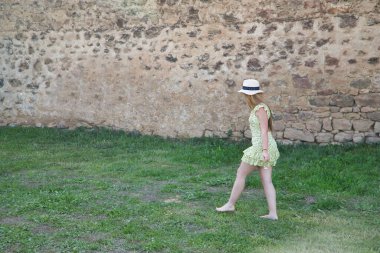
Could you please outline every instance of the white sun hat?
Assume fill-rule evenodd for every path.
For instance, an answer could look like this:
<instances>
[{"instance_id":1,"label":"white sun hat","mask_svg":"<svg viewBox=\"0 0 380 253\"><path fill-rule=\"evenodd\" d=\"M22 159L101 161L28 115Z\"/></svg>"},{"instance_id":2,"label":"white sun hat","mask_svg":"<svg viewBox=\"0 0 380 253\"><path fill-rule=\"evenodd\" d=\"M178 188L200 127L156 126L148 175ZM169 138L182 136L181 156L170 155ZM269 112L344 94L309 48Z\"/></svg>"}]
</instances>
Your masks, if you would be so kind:
<instances>
[{"instance_id":1,"label":"white sun hat","mask_svg":"<svg viewBox=\"0 0 380 253\"><path fill-rule=\"evenodd\" d=\"M244 93L248 95L253 95L259 93L263 93L262 89L261 91L260 89L260 85L258 81L254 79L247 79L243 81L243 85L241 89L241 90L237 91L243 93Z\"/></svg>"}]
</instances>

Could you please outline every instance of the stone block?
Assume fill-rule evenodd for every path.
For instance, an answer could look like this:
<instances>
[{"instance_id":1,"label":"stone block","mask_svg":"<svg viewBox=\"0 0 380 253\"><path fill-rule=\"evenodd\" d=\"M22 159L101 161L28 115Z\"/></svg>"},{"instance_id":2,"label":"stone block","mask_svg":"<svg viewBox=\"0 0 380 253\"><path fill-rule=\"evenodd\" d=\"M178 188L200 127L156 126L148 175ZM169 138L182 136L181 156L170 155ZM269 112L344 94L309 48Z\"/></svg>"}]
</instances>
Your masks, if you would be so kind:
<instances>
[{"instance_id":1,"label":"stone block","mask_svg":"<svg viewBox=\"0 0 380 253\"><path fill-rule=\"evenodd\" d=\"M293 74L292 76L293 82L293 86L298 89L311 89L313 85L312 84L309 79L308 75L302 76L301 76L297 74Z\"/></svg>"},{"instance_id":2,"label":"stone block","mask_svg":"<svg viewBox=\"0 0 380 253\"><path fill-rule=\"evenodd\" d=\"M333 134L329 133L320 133L316 135L316 141L319 143L330 143L333 139Z\"/></svg>"},{"instance_id":3,"label":"stone block","mask_svg":"<svg viewBox=\"0 0 380 253\"><path fill-rule=\"evenodd\" d=\"M339 27L342 28L353 28L357 26L357 23L358 17L352 14L343 14L339 15L340 19L341 19L340 22Z\"/></svg>"},{"instance_id":4,"label":"stone block","mask_svg":"<svg viewBox=\"0 0 380 253\"><path fill-rule=\"evenodd\" d=\"M365 106L367 107L362 107L361 110L361 112L366 113L370 112L374 112L378 110L377 109L372 107L369 107Z\"/></svg>"},{"instance_id":5,"label":"stone block","mask_svg":"<svg viewBox=\"0 0 380 253\"><path fill-rule=\"evenodd\" d=\"M325 64L328 66L336 66L336 68L339 64L339 59L335 58L336 57L332 57L328 55L325 58Z\"/></svg>"},{"instance_id":6,"label":"stone block","mask_svg":"<svg viewBox=\"0 0 380 253\"><path fill-rule=\"evenodd\" d=\"M47 127L52 128L53 127L57 127L57 126L56 122L51 122L47 124Z\"/></svg>"},{"instance_id":7,"label":"stone block","mask_svg":"<svg viewBox=\"0 0 380 253\"><path fill-rule=\"evenodd\" d=\"M303 130L305 130L305 124L304 123L294 122L296 123L292 123L291 126L296 129Z\"/></svg>"},{"instance_id":8,"label":"stone block","mask_svg":"<svg viewBox=\"0 0 380 253\"><path fill-rule=\"evenodd\" d=\"M366 61L370 64L377 65L379 62L379 57L372 57L370 58Z\"/></svg>"},{"instance_id":9,"label":"stone block","mask_svg":"<svg viewBox=\"0 0 380 253\"><path fill-rule=\"evenodd\" d=\"M312 110L317 113L321 113L330 112L330 107L326 106L324 107L313 107Z\"/></svg>"},{"instance_id":10,"label":"stone block","mask_svg":"<svg viewBox=\"0 0 380 253\"><path fill-rule=\"evenodd\" d=\"M288 113L284 113L283 116L284 121L287 122L291 122L296 120L296 116L294 114Z\"/></svg>"},{"instance_id":11,"label":"stone block","mask_svg":"<svg viewBox=\"0 0 380 253\"><path fill-rule=\"evenodd\" d=\"M349 120L343 119L333 119L333 129L336 130L351 130L352 126L352 124Z\"/></svg>"},{"instance_id":12,"label":"stone block","mask_svg":"<svg viewBox=\"0 0 380 253\"><path fill-rule=\"evenodd\" d=\"M350 133L341 132L339 133L334 136L334 140L341 143L348 142L352 141L353 139L353 135L354 134Z\"/></svg>"},{"instance_id":13,"label":"stone block","mask_svg":"<svg viewBox=\"0 0 380 253\"><path fill-rule=\"evenodd\" d=\"M330 105L341 107L352 107L354 104L354 100L353 96L344 94L335 94L337 95L333 95L331 99Z\"/></svg>"},{"instance_id":14,"label":"stone block","mask_svg":"<svg viewBox=\"0 0 380 253\"><path fill-rule=\"evenodd\" d=\"M323 112L319 113L315 113L315 115L314 113L315 117L320 118L325 118L330 116L332 114L329 112Z\"/></svg>"},{"instance_id":15,"label":"stone block","mask_svg":"<svg viewBox=\"0 0 380 253\"><path fill-rule=\"evenodd\" d=\"M247 64L247 69L251 71L258 72L256 71L261 71L265 68L259 60L260 59L254 58L253 58L249 60Z\"/></svg>"},{"instance_id":16,"label":"stone block","mask_svg":"<svg viewBox=\"0 0 380 253\"><path fill-rule=\"evenodd\" d=\"M367 131L373 126L374 122L370 120L354 120L352 121L354 130L359 131Z\"/></svg>"},{"instance_id":17,"label":"stone block","mask_svg":"<svg viewBox=\"0 0 380 253\"><path fill-rule=\"evenodd\" d=\"M370 93L370 89L360 89L359 92L359 94L365 94Z\"/></svg>"},{"instance_id":18,"label":"stone block","mask_svg":"<svg viewBox=\"0 0 380 253\"><path fill-rule=\"evenodd\" d=\"M364 79L359 79L355 80L350 83L350 86L358 89L364 89L370 87L371 83L371 80L368 78Z\"/></svg>"},{"instance_id":19,"label":"stone block","mask_svg":"<svg viewBox=\"0 0 380 253\"><path fill-rule=\"evenodd\" d=\"M370 107L379 108L380 106L380 93L369 93L367 94L361 94L355 97L355 101L357 105L362 107L366 106Z\"/></svg>"},{"instance_id":20,"label":"stone block","mask_svg":"<svg viewBox=\"0 0 380 253\"><path fill-rule=\"evenodd\" d=\"M68 126L66 122L65 121L61 121L57 124L57 128L61 129L68 128Z\"/></svg>"},{"instance_id":21,"label":"stone block","mask_svg":"<svg viewBox=\"0 0 380 253\"><path fill-rule=\"evenodd\" d=\"M314 142L314 135L308 132L296 129L290 128L286 128L284 134L284 138L292 140L298 140L308 142Z\"/></svg>"},{"instance_id":22,"label":"stone block","mask_svg":"<svg viewBox=\"0 0 380 253\"><path fill-rule=\"evenodd\" d=\"M284 121L280 120L278 121L273 121L273 130L276 131L283 131L285 129L285 125Z\"/></svg>"},{"instance_id":23,"label":"stone block","mask_svg":"<svg viewBox=\"0 0 380 253\"><path fill-rule=\"evenodd\" d=\"M345 108L341 108L340 111L340 112L344 113L348 113L353 111L353 108L351 107L343 107Z\"/></svg>"},{"instance_id":24,"label":"stone block","mask_svg":"<svg viewBox=\"0 0 380 253\"><path fill-rule=\"evenodd\" d=\"M326 90L321 90L317 91L317 95L326 96L331 95L335 93L335 91L331 89L324 89Z\"/></svg>"},{"instance_id":25,"label":"stone block","mask_svg":"<svg viewBox=\"0 0 380 253\"><path fill-rule=\"evenodd\" d=\"M294 143L292 141L284 139L281 139L277 140L278 143L282 145L291 145Z\"/></svg>"},{"instance_id":26,"label":"stone block","mask_svg":"<svg viewBox=\"0 0 380 253\"><path fill-rule=\"evenodd\" d=\"M375 137L378 135L374 132L372 131L370 132L366 132L363 134L367 137Z\"/></svg>"},{"instance_id":27,"label":"stone block","mask_svg":"<svg viewBox=\"0 0 380 253\"><path fill-rule=\"evenodd\" d=\"M323 120L323 129L328 131L332 131L333 130L332 126L332 122L330 118L326 118L324 119Z\"/></svg>"},{"instance_id":28,"label":"stone block","mask_svg":"<svg viewBox=\"0 0 380 253\"><path fill-rule=\"evenodd\" d=\"M380 88L380 73L379 73L375 75L374 75L372 79L372 83L374 88Z\"/></svg>"},{"instance_id":29,"label":"stone block","mask_svg":"<svg viewBox=\"0 0 380 253\"><path fill-rule=\"evenodd\" d=\"M316 96L309 99L309 104L313 106L328 106L330 104L331 98L328 96Z\"/></svg>"},{"instance_id":30,"label":"stone block","mask_svg":"<svg viewBox=\"0 0 380 253\"><path fill-rule=\"evenodd\" d=\"M380 122L376 122L374 126L374 132L376 133L380 133Z\"/></svg>"},{"instance_id":31,"label":"stone block","mask_svg":"<svg viewBox=\"0 0 380 253\"><path fill-rule=\"evenodd\" d=\"M287 106L283 108L283 111L290 114L298 113L298 111L299 111L297 107L293 106Z\"/></svg>"},{"instance_id":32,"label":"stone block","mask_svg":"<svg viewBox=\"0 0 380 253\"><path fill-rule=\"evenodd\" d=\"M376 112L367 113L367 118L374 121L380 121L380 111L376 111Z\"/></svg>"},{"instance_id":33,"label":"stone block","mask_svg":"<svg viewBox=\"0 0 380 253\"><path fill-rule=\"evenodd\" d=\"M357 120L361 118L360 115L361 114L355 113L345 113L344 116L344 118L352 120Z\"/></svg>"},{"instance_id":34,"label":"stone block","mask_svg":"<svg viewBox=\"0 0 380 253\"><path fill-rule=\"evenodd\" d=\"M20 80L16 79L11 79L8 81L11 86L14 87L18 87L22 86L22 82Z\"/></svg>"},{"instance_id":35,"label":"stone block","mask_svg":"<svg viewBox=\"0 0 380 253\"><path fill-rule=\"evenodd\" d=\"M298 114L298 118L301 120L305 120L309 119L314 118L314 113L310 111L300 111Z\"/></svg>"},{"instance_id":36,"label":"stone block","mask_svg":"<svg viewBox=\"0 0 380 253\"><path fill-rule=\"evenodd\" d=\"M365 137L363 133L355 133L353 136L353 142L356 143L363 143L365 139Z\"/></svg>"},{"instance_id":37,"label":"stone block","mask_svg":"<svg viewBox=\"0 0 380 253\"><path fill-rule=\"evenodd\" d=\"M283 139L283 137L284 133L281 131L276 131L278 132L274 132L274 135L276 139Z\"/></svg>"},{"instance_id":38,"label":"stone block","mask_svg":"<svg viewBox=\"0 0 380 253\"><path fill-rule=\"evenodd\" d=\"M306 122L306 129L312 132L320 132L322 127L322 125L319 121L313 120Z\"/></svg>"},{"instance_id":39,"label":"stone block","mask_svg":"<svg viewBox=\"0 0 380 253\"><path fill-rule=\"evenodd\" d=\"M366 143L371 144L376 143L380 143L380 137L366 137Z\"/></svg>"},{"instance_id":40,"label":"stone block","mask_svg":"<svg viewBox=\"0 0 380 253\"><path fill-rule=\"evenodd\" d=\"M344 117L343 113L337 112L335 113L331 113L331 117L335 119L340 119L344 118Z\"/></svg>"}]
</instances>

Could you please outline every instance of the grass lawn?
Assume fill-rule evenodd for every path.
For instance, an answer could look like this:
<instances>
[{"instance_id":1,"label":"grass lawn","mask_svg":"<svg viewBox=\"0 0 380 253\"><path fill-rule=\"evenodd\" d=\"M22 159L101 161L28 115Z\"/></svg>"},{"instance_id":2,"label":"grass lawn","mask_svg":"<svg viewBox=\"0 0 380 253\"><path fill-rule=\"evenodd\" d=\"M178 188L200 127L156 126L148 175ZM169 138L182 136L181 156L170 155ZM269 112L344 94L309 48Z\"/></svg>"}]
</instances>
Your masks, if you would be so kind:
<instances>
[{"instance_id":1,"label":"grass lawn","mask_svg":"<svg viewBox=\"0 0 380 253\"><path fill-rule=\"evenodd\" d=\"M258 216L267 213L266 202L257 172L248 177L246 189L237 205L237 211L233 214L219 214L214 211L215 207L223 204L228 198L243 149L249 146L249 141L235 142L214 138L179 140L129 134L119 131L78 129L74 131L42 128L0 127L0 252L226 252L230 253L239 252L380 252L380 145L317 146L313 145L279 146L281 157L274 171L273 180L276 187L280 221L261 220Z\"/></svg>"}]
</instances>

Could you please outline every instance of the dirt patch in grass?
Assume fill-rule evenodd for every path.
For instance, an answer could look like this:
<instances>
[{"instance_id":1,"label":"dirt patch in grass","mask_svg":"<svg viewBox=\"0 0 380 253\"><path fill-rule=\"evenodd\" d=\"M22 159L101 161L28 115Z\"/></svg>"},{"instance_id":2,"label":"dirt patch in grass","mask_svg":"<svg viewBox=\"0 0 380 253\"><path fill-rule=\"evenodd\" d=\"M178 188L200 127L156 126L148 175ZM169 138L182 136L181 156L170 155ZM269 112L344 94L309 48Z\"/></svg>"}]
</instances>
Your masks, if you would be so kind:
<instances>
[{"instance_id":1,"label":"dirt patch in grass","mask_svg":"<svg viewBox=\"0 0 380 253\"><path fill-rule=\"evenodd\" d=\"M174 183L171 181L157 181L151 184L147 184L140 188L135 192L129 192L129 194L125 193L127 195L131 196L136 197L145 202L149 202L162 201L165 196L162 192L161 194L161 189L166 185L170 183Z\"/></svg>"},{"instance_id":2,"label":"dirt patch in grass","mask_svg":"<svg viewBox=\"0 0 380 253\"><path fill-rule=\"evenodd\" d=\"M31 229L33 233L46 234L53 233L57 231L57 229L47 224L39 224L37 225Z\"/></svg>"},{"instance_id":3,"label":"dirt patch in grass","mask_svg":"<svg viewBox=\"0 0 380 253\"><path fill-rule=\"evenodd\" d=\"M19 226L26 225L31 228L32 233L45 234L51 233L56 231L56 228L53 227L47 224L35 224L31 222L20 216L9 216L11 217L6 217L0 220L0 224L6 225Z\"/></svg>"},{"instance_id":4,"label":"dirt patch in grass","mask_svg":"<svg viewBox=\"0 0 380 253\"><path fill-rule=\"evenodd\" d=\"M181 196L177 195L174 197L165 199L165 200L162 201L165 203L181 203L182 201L181 202L180 197Z\"/></svg>"},{"instance_id":5,"label":"dirt patch in grass","mask_svg":"<svg viewBox=\"0 0 380 253\"><path fill-rule=\"evenodd\" d=\"M314 196L306 196L304 199L305 203L308 205L315 204L317 202L317 198Z\"/></svg>"},{"instance_id":6,"label":"dirt patch in grass","mask_svg":"<svg viewBox=\"0 0 380 253\"><path fill-rule=\"evenodd\" d=\"M208 187L206 188L206 192L211 193L225 193L231 190L229 187L223 187L215 186L211 186L213 187Z\"/></svg>"},{"instance_id":7,"label":"dirt patch in grass","mask_svg":"<svg viewBox=\"0 0 380 253\"><path fill-rule=\"evenodd\" d=\"M94 232L87 234L80 237L83 240L90 242L94 242L102 240L106 240L109 237L107 233L99 232Z\"/></svg>"},{"instance_id":8,"label":"dirt patch in grass","mask_svg":"<svg viewBox=\"0 0 380 253\"><path fill-rule=\"evenodd\" d=\"M11 217L6 217L0 220L0 224L9 225L18 225L31 224L22 217L18 216L9 216Z\"/></svg>"},{"instance_id":9,"label":"dirt patch in grass","mask_svg":"<svg viewBox=\"0 0 380 253\"><path fill-rule=\"evenodd\" d=\"M209 232L209 229L202 227L196 224L188 223L190 224L186 224L185 228L188 233L199 234L207 232Z\"/></svg>"},{"instance_id":10,"label":"dirt patch in grass","mask_svg":"<svg viewBox=\"0 0 380 253\"><path fill-rule=\"evenodd\" d=\"M21 252L21 245L20 243L16 243L12 245L7 249L6 250L5 252L10 253L17 252Z\"/></svg>"},{"instance_id":11,"label":"dirt patch in grass","mask_svg":"<svg viewBox=\"0 0 380 253\"><path fill-rule=\"evenodd\" d=\"M118 238L114 238L116 239L113 239L111 244L112 246L112 248L107 248L103 250L104 252L113 253L134 253L137 251L132 251L125 249L126 247L126 240L124 239Z\"/></svg>"},{"instance_id":12,"label":"dirt patch in grass","mask_svg":"<svg viewBox=\"0 0 380 253\"><path fill-rule=\"evenodd\" d=\"M77 222L84 221L89 221L87 220L96 221L100 221L105 220L107 219L107 215L103 214L96 215L88 214L88 215L80 213L73 213L69 216L64 218L71 221L79 221Z\"/></svg>"},{"instance_id":13,"label":"dirt patch in grass","mask_svg":"<svg viewBox=\"0 0 380 253\"><path fill-rule=\"evenodd\" d=\"M264 194L264 192L262 188L246 188L243 192L243 194L250 196L265 197Z\"/></svg>"},{"instance_id":14,"label":"dirt patch in grass","mask_svg":"<svg viewBox=\"0 0 380 253\"><path fill-rule=\"evenodd\" d=\"M33 170L29 170L25 169L26 170L19 171L18 174L18 180L21 186L22 186L28 189L37 189L47 185L51 185L55 180L61 180L62 178L66 178L66 175L64 175L58 171L54 171L46 169L41 169L37 172ZM43 176L38 176L41 175Z\"/></svg>"}]
</instances>

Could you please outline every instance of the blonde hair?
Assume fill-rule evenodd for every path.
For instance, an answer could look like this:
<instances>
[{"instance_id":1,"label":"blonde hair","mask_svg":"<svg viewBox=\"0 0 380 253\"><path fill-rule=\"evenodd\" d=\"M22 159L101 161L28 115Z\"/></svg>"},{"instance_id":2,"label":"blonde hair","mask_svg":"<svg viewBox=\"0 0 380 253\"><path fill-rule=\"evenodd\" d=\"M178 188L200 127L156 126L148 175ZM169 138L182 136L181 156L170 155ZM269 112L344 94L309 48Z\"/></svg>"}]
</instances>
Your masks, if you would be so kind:
<instances>
[{"instance_id":1,"label":"blonde hair","mask_svg":"<svg viewBox=\"0 0 380 253\"><path fill-rule=\"evenodd\" d=\"M251 111L252 110L259 104L262 103L264 103L265 99L263 93L259 93L254 95L250 95L244 94L246 101ZM268 128L271 132L272 130L272 125L273 127L272 118L272 113L270 109L269 108L270 113L270 117L268 119Z\"/></svg>"}]
</instances>

